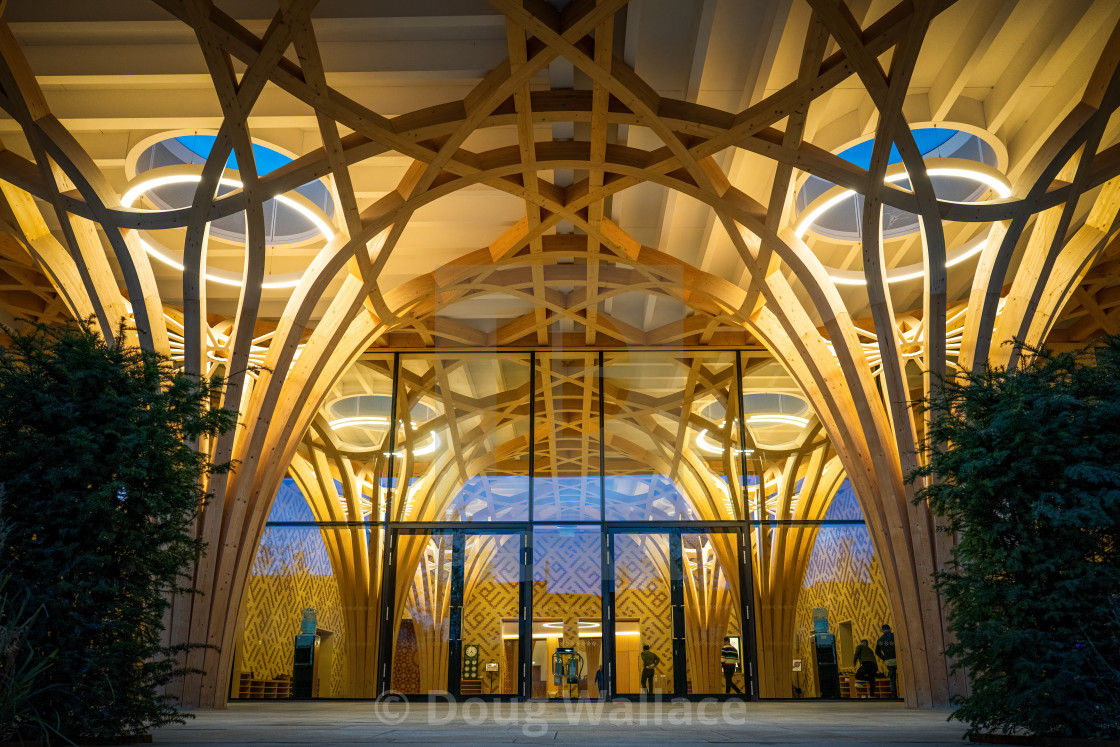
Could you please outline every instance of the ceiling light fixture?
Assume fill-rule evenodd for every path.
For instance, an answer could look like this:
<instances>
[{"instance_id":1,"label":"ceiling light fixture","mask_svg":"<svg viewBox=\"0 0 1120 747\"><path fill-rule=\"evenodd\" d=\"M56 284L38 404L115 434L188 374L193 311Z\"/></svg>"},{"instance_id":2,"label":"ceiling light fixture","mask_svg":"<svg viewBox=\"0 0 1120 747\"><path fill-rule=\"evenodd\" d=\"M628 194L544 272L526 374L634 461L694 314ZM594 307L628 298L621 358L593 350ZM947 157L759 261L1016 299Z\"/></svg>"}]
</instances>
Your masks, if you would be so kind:
<instances>
[{"instance_id":1,"label":"ceiling light fixture","mask_svg":"<svg viewBox=\"0 0 1120 747\"><path fill-rule=\"evenodd\" d=\"M781 414L761 414L751 416L747 419L747 423L753 425L792 425L800 427L806 426L810 422L808 418L798 416Z\"/></svg>"},{"instance_id":2,"label":"ceiling light fixture","mask_svg":"<svg viewBox=\"0 0 1120 747\"><path fill-rule=\"evenodd\" d=\"M1010 197L1011 191L1010 184L993 170L960 166L927 168L926 172L929 177L940 176L955 177L970 180L984 185L992 189L1002 198ZM834 189L840 189L839 192L825 199L818 205L807 212L798 224L794 233L799 238L803 237L817 219L827 211L844 200L856 194L855 190L834 187L825 192L825 196ZM908 172L902 170L884 177L884 183L892 183L908 179Z\"/></svg>"},{"instance_id":3,"label":"ceiling light fixture","mask_svg":"<svg viewBox=\"0 0 1120 747\"><path fill-rule=\"evenodd\" d=\"M183 184L200 183L201 174L171 174L140 179L131 186L121 198L121 207L130 208L141 195L153 189L171 184ZM284 195L277 195L274 199L295 211L310 221L329 242L336 236L325 219L308 207ZM261 287L265 289L295 288L303 274L298 272L279 275L266 276ZM207 268L204 274L206 281L234 287L242 287L244 283L242 278L233 273ZM150 256L179 271L184 271L182 260L168 255L150 244L144 238L140 238L140 243L145 252ZM223 177L219 181L219 185L239 189L243 188L243 182Z\"/></svg>"},{"instance_id":4,"label":"ceiling light fixture","mask_svg":"<svg viewBox=\"0 0 1120 747\"><path fill-rule=\"evenodd\" d=\"M713 443L707 439L707 429L703 429L696 435L696 443L697 447L706 452L716 454L723 454L723 449L718 445Z\"/></svg>"},{"instance_id":5,"label":"ceiling light fixture","mask_svg":"<svg viewBox=\"0 0 1120 747\"><path fill-rule=\"evenodd\" d=\"M946 268L956 265L981 252L985 245L985 237L982 236L957 249L947 253L945 264ZM887 271L887 283L890 284L924 277L925 271L922 262L892 269ZM866 278L863 272L859 270L848 271L826 268L829 277L836 285L843 285L862 286L866 285Z\"/></svg>"},{"instance_id":6,"label":"ceiling light fixture","mask_svg":"<svg viewBox=\"0 0 1120 747\"><path fill-rule=\"evenodd\" d=\"M954 177L970 180L989 187L1002 199L1011 196L1011 187L1005 178L995 170L981 165L974 167L961 164L968 162L957 161L954 166L935 166L927 168L927 174L931 177ZM811 207L804 215L794 231L796 238L802 238L822 215L840 203L855 195L856 191L835 186L816 199L820 203ZM886 274L887 283L892 284L925 277L925 268L921 262L888 270ZM947 252L945 267L951 267L977 254L983 249L985 239L979 238L960 248ZM831 280L838 285L863 286L867 284L866 277L862 271L839 270L825 267L826 271ZM884 183L892 183L908 179L908 174L904 169L884 177ZM826 196L834 190L838 190L834 195Z\"/></svg>"},{"instance_id":7,"label":"ceiling light fixture","mask_svg":"<svg viewBox=\"0 0 1120 747\"><path fill-rule=\"evenodd\" d=\"M333 431L343 428L360 427L369 428L374 427L381 428L389 425L388 417L381 416L350 416L329 421L328 425ZM429 443L423 447L412 450L413 456L422 456L432 453L439 448L441 441L437 433L433 431ZM405 452L394 452L394 456L403 457ZM412 427L416 428L417 424L412 422Z\"/></svg>"},{"instance_id":8,"label":"ceiling light fixture","mask_svg":"<svg viewBox=\"0 0 1120 747\"><path fill-rule=\"evenodd\" d=\"M376 427L388 425L388 418L380 416L352 416L329 421L329 425L332 429L336 429L346 427Z\"/></svg>"}]
</instances>

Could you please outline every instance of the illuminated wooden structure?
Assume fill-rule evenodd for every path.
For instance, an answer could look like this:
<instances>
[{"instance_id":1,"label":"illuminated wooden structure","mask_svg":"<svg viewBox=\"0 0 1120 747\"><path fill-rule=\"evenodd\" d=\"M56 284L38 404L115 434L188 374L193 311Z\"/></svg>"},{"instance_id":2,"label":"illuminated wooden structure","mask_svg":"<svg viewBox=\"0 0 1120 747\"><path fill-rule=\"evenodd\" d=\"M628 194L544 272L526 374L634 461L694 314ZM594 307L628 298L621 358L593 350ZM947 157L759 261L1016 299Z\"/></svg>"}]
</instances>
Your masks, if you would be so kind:
<instances>
[{"instance_id":1,"label":"illuminated wooden structure","mask_svg":"<svg viewBox=\"0 0 1120 747\"><path fill-rule=\"evenodd\" d=\"M924 423L909 404L954 370L1015 363L1021 351L1008 340L1069 345L1119 331L1115 226L1120 203L1117 109L1120 7L1112 2L874 2L709 0L664 7L624 0L464 3L456 15L394 5L377 17L360 2L338 3L320 15L313 0L260 3L260 16L235 20L206 0L156 0L150 4L70 5L61 12L8 2L0 28L2 243L0 297L8 317L94 316L107 338L131 314L139 344L176 357L190 373L225 372L230 382L222 404L241 412L238 430L206 447L239 469L216 479L198 530L210 548L194 577L204 596L176 600L169 637L214 644L189 660L209 673L187 679L178 693L188 705L224 705L233 622L273 495L289 471L301 482L321 517L359 519L363 481L377 464L353 461L333 442L320 407L361 356L387 350L625 348L764 350L792 376L816 413L803 443L773 469L803 476L814 488L791 508L793 479L785 479L776 512L817 517L844 473L854 486L886 574L909 705L943 705L965 685L943 659L944 613L929 576L947 558L948 541L902 479L915 465ZM269 201L317 179L330 190L330 211L289 198L330 229L281 251L270 242ZM812 177L860 195L853 240L818 231L798 197ZM935 125L972 135L991 151L990 163L924 160L912 131ZM346 592L376 608L380 557L341 529L330 550L351 571ZM805 547L758 542L766 573L755 579L757 598L791 593L805 564ZM216 136L202 160L140 173L135 157L167 136L189 133ZM974 200L949 202L934 195L945 168L988 185ZM133 190L152 183L153 174L188 186L180 205L158 205ZM469 475L472 447L457 437L439 468ZM255 142L271 142L293 157L273 170L258 169ZM551 443L554 457L587 472L592 455L586 435L582 451ZM215 238L211 225L244 213L243 245ZM920 227L898 236L881 228L884 209L908 213ZM835 155L860 142L874 141L865 169ZM447 492L417 497L415 511L436 511ZM423 385L454 408L441 373ZM758 623L776 635L790 623L777 614ZM479 324L479 304L494 304L507 310ZM525 447L511 438L492 456L505 459ZM180 270L151 258L170 246ZM351 623L375 640L376 620ZM697 459L677 442L673 460ZM789 690L779 681L763 686L763 695ZM696 477L696 494L715 494Z\"/></svg>"}]
</instances>

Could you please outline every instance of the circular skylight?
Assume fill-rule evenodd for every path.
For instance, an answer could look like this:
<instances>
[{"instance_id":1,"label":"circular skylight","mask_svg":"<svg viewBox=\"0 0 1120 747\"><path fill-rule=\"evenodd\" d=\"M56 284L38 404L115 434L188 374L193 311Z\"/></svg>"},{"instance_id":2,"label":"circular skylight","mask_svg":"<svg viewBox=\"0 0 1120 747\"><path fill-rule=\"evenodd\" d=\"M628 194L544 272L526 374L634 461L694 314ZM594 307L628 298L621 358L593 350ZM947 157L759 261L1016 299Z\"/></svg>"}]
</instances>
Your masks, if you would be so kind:
<instances>
[{"instance_id":1,"label":"circular skylight","mask_svg":"<svg viewBox=\"0 0 1120 747\"><path fill-rule=\"evenodd\" d=\"M803 417L807 416L811 409L809 403L799 396L777 392L752 392L743 394L743 408L749 420L752 416L765 414L784 415Z\"/></svg>"},{"instance_id":2,"label":"circular skylight","mask_svg":"<svg viewBox=\"0 0 1120 747\"><path fill-rule=\"evenodd\" d=\"M758 446L778 448L791 444L797 440L812 417L812 411L808 402L800 396L778 392L747 392L743 396L743 409L745 422Z\"/></svg>"},{"instance_id":3,"label":"circular skylight","mask_svg":"<svg viewBox=\"0 0 1120 747\"><path fill-rule=\"evenodd\" d=\"M144 150L137 159L136 168L138 174L167 166L204 165L216 139L210 135L184 135L161 140ZM266 240L269 245L297 244L316 238L321 232L320 227L304 212L293 207L290 203L271 198L263 206ZM159 209L179 208L193 204L196 182L175 182L151 187L146 192L147 198ZM236 213L211 222L211 236L237 243L245 241L245 219L243 213ZM321 181L315 180L293 190L323 211L329 219L333 214L334 206L329 191ZM291 158L261 144L253 143L254 160L259 175L263 176L290 162ZM225 165L226 169L238 170L238 165L232 151ZM218 189L219 196L233 191L236 187L224 182Z\"/></svg>"},{"instance_id":4,"label":"circular skylight","mask_svg":"<svg viewBox=\"0 0 1120 747\"><path fill-rule=\"evenodd\" d=\"M350 445L367 447L382 443L389 428L392 405L392 396L376 394L372 395L354 395L341 398L329 404L325 409L329 426L340 439ZM410 413L410 423L413 430L437 416L436 410L421 401L412 406ZM413 450L414 454L430 453L440 441L433 433L418 450Z\"/></svg>"},{"instance_id":5,"label":"circular skylight","mask_svg":"<svg viewBox=\"0 0 1120 747\"><path fill-rule=\"evenodd\" d=\"M346 421L364 421L373 427L387 427L392 406L392 397L388 395L353 395L336 400L328 406L327 411L331 423ZM411 407L410 420L415 426L428 421L437 414L435 410L423 402L417 402Z\"/></svg>"},{"instance_id":6,"label":"circular skylight","mask_svg":"<svg viewBox=\"0 0 1120 747\"><path fill-rule=\"evenodd\" d=\"M726 416L726 407L718 400L714 400L701 407L699 411L701 416L710 421L716 423L722 423Z\"/></svg>"},{"instance_id":7,"label":"circular skylight","mask_svg":"<svg viewBox=\"0 0 1120 747\"><path fill-rule=\"evenodd\" d=\"M341 398L329 405L328 410L331 427L337 429L343 427L360 425L364 427L387 428L392 405L392 397L388 395L358 395Z\"/></svg>"},{"instance_id":8,"label":"circular skylight","mask_svg":"<svg viewBox=\"0 0 1120 747\"><path fill-rule=\"evenodd\" d=\"M911 132L927 166L934 192L939 199L954 202L972 202L994 186L989 173L997 166L998 158L993 146L977 135L952 128L918 128ZM864 197L856 192L838 196L827 208L813 214L808 231L820 236L841 241L861 241ZM916 232L919 228L918 215L885 205L882 212L882 234L885 239L898 238ZM802 223L811 204L836 187L834 183L812 175L806 180L797 194L796 209ZM873 138L855 144L836 155L863 169L869 168L874 142ZM937 168L928 164L935 159L952 159L979 164L986 168L972 171L966 168ZM905 172L896 170L887 180L904 189L912 189ZM888 165L901 164L903 159L893 145L888 160Z\"/></svg>"}]
</instances>

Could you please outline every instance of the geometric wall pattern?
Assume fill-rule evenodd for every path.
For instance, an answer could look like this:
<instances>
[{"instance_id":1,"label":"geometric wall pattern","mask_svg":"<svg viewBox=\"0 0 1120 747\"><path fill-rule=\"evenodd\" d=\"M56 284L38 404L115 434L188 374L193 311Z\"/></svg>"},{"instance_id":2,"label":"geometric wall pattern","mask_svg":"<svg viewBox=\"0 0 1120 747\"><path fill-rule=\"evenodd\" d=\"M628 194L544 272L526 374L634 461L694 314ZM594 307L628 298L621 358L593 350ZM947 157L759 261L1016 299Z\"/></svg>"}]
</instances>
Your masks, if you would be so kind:
<instances>
[{"instance_id":1,"label":"geometric wall pattern","mask_svg":"<svg viewBox=\"0 0 1120 747\"><path fill-rule=\"evenodd\" d=\"M483 564L476 567L472 562L472 552L489 550L496 540L514 544L511 549L517 549L517 536L468 538L465 564L474 577L467 579L463 615L463 640L479 646L479 662L499 662L501 692L516 692L516 685L511 676L510 662L516 660L516 647L502 639L502 621L518 617L518 588L519 576L518 553L503 546L492 553ZM538 536L534 585L534 617L540 619L600 619L601 613L598 550L599 536L581 533L571 537ZM399 631L393 661L392 686L394 690L407 693L419 691L417 644L412 621L403 620ZM425 581L418 570L414 583L421 584ZM594 542L594 555L582 544Z\"/></svg>"},{"instance_id":2,"label":"geometric wall pattern","mask_svg":"<svg viewBox=\"0 0 1120 747\"><path fill-rule=\"evenodd\" d=\"M812 657L809 647L809 636L813 631L812 608L822 607L828 610L829 631L836 634L839 624L850 621L852 638L855 643L865 637L873 646L881 633L880 626L885 623L894 626L887 597L881 566L872 549L870 537L865 526L822 526L818 534L803 586L797 602L794 647L794 656L803 660L800 682L804 697L815 697L818 693L815 673L811 664ZM853 669L851 660L839 662L841 670Z\"/></svg>"},{"instance_id":3,"label":"geometric wall pattern","mask_svg":"<svg viewBox=\"0 0 1120 747\"><path fill-rule=\"evenodd\" d=\"M598 531L590 532L585 531L566 534L538 528L534 536L534 599L540 600L540 593L550 595L591 595L598 598L601 594L600 536Z\"/></svg>"},{"instance_id":4,"label":"geometric wall pattern","mask_svg":"<svg viewBox=\"0 0 1120 747\"><path fill-rule=\"evenodd\" d=\"M673 659L671 641L671 605L667 535L624 535L616 534L614 538L615 564L616 618L620 620L632 619L639 622L640 644L650 646L650 651L661 659L654 678L654 689L668 693L672 691Z\"/></svg>"},{"instance_id":5,"label":"geometric wall pattern","mask_svg":"<svg viewBox=\"0 0 1120 747\"><path fill-rule=\"evenodd\" d=\"M478 662L498 662L502 670L509 669L503 660L504 650L501 620L516 619L520 610L518 594L520 569L519 562L520 538L515 535L498 536L479 538L479 545L489 543L495 547L487 563L477 569L466 584L462 622L463 642L478 645ZM467 558L466 567L471 568L470 553L475 549L485 552L484 548L472 544L468 541L466 546Z\"/></svg>"},{"instance_id":6,"label":"geometric wall pattern","mask_svg":"<svg viewBox=\"0 0 1120 747\"><path fill-rule=\"evenodd\" d=\"M419 666L417 660L417 640L413 622L410 618L401 621L392 662L392 690L402 693L420 693L420 679Z\"/></svg>"},{"instance_id":7,"label":"geometric wall pattern","mask_svg":"<svg viewBox=\"0 0 1120 747\"><path fill-rule=\"evenodd\" d=\"M864 516L850 481L845 479L838 489L823 518L824 521L864 521Z\"/></svg>"},{"instance_id":8,"label":"geometric wall pattern","mask_svg":"<svg viewBox=\"0 0 1120 747\"><path fill-rule=\"evenodd\" d=\"M269 527L265 531L250 577L242 610L242 628L238 632L239 646L234 671L252 672L256 679L271 679L279 675L292 673L294 636L299 633L302 609L313 608L317 611L317 628L332 631L335 645L329 680L331 693L341 693L347 640L336 578L331 569L318 527ZM320 679L325 685L328 680L321 671Z\"/></svg>"},{"instance_id":9,"label":"geometric wall pattern","mask_svg":"<svg viewBox=\"0 0 1120 747\"><path fill-rule=\"evenodd\" d=\"M540 533L536 536L533 599L533 619L562 621L565 638L572 637L579 620L599 620L602 614L598 533L578 532L569 536ZM616 539L616 619L640 621L640 641L661 658L657 688L671 684L672 660L670 633L670 600L667 575L667 545L658 551L651 543L663 542L663 536L644 536L642 546L623 535ZM509 673L511 660L516 658L516 649L501 639L502 621L516 618L518 611L518 570L516 553L505 552L503 547L478 568L473 582L468 578L464 609L464 640L479 646L479 662L499 661L502 692L516 690ZM411 622L403 621L399 631L393 665L393 690L415 693L419 684L415 634ZM565 645L575 643L590 660L598 661L598 652L589 650L590 640L565 641ZM471 546L468 542L466 566L471 567ZM584 677L593 676L593 665L589 661ZM517 537L507 537L506 542L515 542ZM415 583L424 583L419 573ZM655 553L657 561L646 553Z\"/></svg>"},{"instance_id":10,"label":"geometric wall pattern","mask_svg":"<svg viewBox=\"0 0 1120 747\"><path fill-rule=\"evenodd\" d=\"M590 693L596 671L602 663L602 637L579 638L580 623L600 622L602 614L601 534L597 531L562 529L558 531L540 527L533 536L533 622L548 620L554 625L559 622L559 631L564 636L559 645L572 646L585 658L584 686ZM594 635L601 636L601 628L591 628ZM546 673L548 662L537 661ZM556 639L551 639L545 646L551 646Z\"/></svg>"},{"instance_id":11,"label":"geometric wall pattern","mask_svg":"<svg viewBox=\"0 0 1120 747\"><path fill-rule=\"evenodd\" d=\"M300 609L310 606L318 611L318 627L336 632L331 691L341 695L346 639L336 581L318 528L270 526L264 534L247 591L238 669L267 679L292 670L292 638L299 629ZM830 610L830 623L851 619L855 638L876 636L881 621L890 619L881 573L864 527L825 527L820 530L798 601L796 640L807 643L812 607L823 606ZM517 536L468 537L466 567L471 569L464 618L464 638L479 646L480 661L500 661L500 692L513 692L516 688L512 663L517 659L516 642L501 640L502 621L516 617L519 570L516 551L506 551L505 543L517 543ZM552 532L539 527L534 539L534 618L565 620L565 632L578 621L601 617L599 532ZM622 535L615 536L616 568L616 619L640 621L640 644L647 644L662 659L657 687L668 689L671 679L670 601L667 580L668 546L664 535ZM399 628L393 663L393 689L402 692L421 692L417 638L412 619L404 619ZM269 521L313 521L313 517L294 482L286 479L271 510ZM847 481L831 503L824 520L860 520L863 516ZM732 605L732 619L719 628L731 634L739 630L737 606ZM687 535L685 551L694 576L697 570L688 542L706 535ZM800 683L808 695L816 690L807 666ZM492 551L482 565L474 566L470 556L476 551ZM593 641L576 641L582 651ZM697 677L690 666L689 679Z\"/></svg>"}]
</instances>

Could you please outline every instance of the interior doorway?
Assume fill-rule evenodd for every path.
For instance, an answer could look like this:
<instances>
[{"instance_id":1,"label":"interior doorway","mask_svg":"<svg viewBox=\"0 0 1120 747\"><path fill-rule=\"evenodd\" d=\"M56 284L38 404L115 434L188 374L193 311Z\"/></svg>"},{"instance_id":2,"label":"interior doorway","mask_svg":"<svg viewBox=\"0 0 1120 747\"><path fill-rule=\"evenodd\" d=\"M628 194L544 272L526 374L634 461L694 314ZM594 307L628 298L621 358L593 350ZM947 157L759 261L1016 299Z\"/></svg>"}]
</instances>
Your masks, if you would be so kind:
<instances>
[{"instance_id":1,"label":"interior doorway","mask_svg":"<svg viewBox=\"0 0 1120 747\"><path fill-rule=\"evenodd\" d=\"M599 527L565 526L536 526L533 533L532 634L533 642L529 690L532 698L599 698L608 685L603 627L609 622L604 617L602 571L602 534Z\"/></svg>"},{"instance_id":2,"label":"interior doorway","mask_svg":"<svg viewBox=\"0 0 1120 747\"><path fill-rule=\"evenodd\" d=\"M642 531L627 529L612 532L610 546L612 576L613 648L615 667L614 692L620 695L668 697L682 695L751 694L751 679L742 654L744 633L741 616L743 588L740 577L741 534L737 531L674 528Z\"/></svg>"},{"instance_id":3,"label":"interior doorway","mask_svg":"<svg viewBox=\"0 0 1120 747\"><path fill-rule=\"evenodd\" d=\"M570 631L565 632L566 621L560 618L550 619L533 619L531 657L529 672L529 691L532 697L538 699L572 698L595 699L601 695L597 674L602 666L602 638L601 621L581 618L573 620L578 627L574 640L569 641ZM502 622L504 639L510 639L517 634L518 620L506 620Z\"/></svg>"},{"instance_id":4,"label":"interior doorway","mask_svg":"<svg viewBox=\"0 0 1120 747\"><path fill-rule=\"evenodd\" d=\"M523 580L526 534L523 530L459 529L398 530L395 547L398 580L393 645L392 689L405 695L516 696L523 694L525 634L519 623L526 589ZM515 620L515 630L507 635L504 620Z\"/></svg>"},{"instance_id":5,"label":"interior doorway","mask_svg":"<svg viewBox=\"0 0 1120 747\"><path fill-rule=\"evenodd\" d=\"M431 696L563 699L653 695L663 697L724 694L729 683L733 693L750 695L750 674L744 671L747 635L742 623L741 533L733 528L661 527L602 530L598 525L499 528L403 528L395 530L393 553L396 592L392 620L390 689L408 696ZM727 646L735 652L729 674Z\"/></svg>"}]
</instances>

